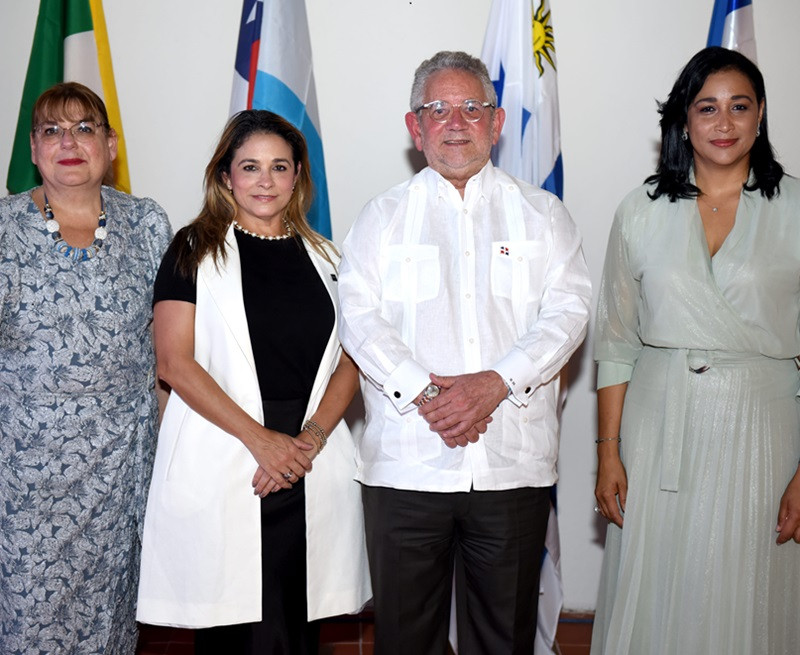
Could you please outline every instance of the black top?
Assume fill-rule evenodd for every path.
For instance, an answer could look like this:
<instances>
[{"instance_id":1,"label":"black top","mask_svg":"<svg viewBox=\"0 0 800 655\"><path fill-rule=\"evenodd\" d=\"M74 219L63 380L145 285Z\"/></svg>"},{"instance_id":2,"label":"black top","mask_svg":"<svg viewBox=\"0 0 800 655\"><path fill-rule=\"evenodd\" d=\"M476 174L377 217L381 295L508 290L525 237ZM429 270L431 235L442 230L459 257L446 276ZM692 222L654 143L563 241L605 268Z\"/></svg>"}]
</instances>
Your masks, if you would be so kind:
<instances>
[{"instance_id":1,"label":"black top","mask_svg":"<svg viewBox=\"0 0 800 655\"><path fill-rule=\"evenodd\" d=\"M329 294L301 240L293 238L282 240L263 240L237 231L235 233L240 254L244 305L262 399L273 400L308 399L321 360L334 325L334 308ZM186 230L180 230L164 256L155 282L153 303L163 300L179 300L196 303L196 283L175 271L175 242L186 237Z\"/></svg>"}]
</instances>

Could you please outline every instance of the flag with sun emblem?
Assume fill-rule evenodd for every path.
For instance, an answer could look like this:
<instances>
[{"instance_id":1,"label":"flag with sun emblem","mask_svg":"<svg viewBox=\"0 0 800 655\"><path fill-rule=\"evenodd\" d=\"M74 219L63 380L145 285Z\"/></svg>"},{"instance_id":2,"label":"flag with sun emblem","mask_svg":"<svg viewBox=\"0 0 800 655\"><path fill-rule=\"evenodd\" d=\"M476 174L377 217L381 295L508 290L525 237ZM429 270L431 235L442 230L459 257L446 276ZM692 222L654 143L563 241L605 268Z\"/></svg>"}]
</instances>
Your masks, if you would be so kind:
<instances>
[{"instance_id":1,"label":"flag with sun emblem","mask_svg":"<svg viewBox=\"0 0 800 655\"><path fill-rule=\"evenodd\" d=\"M302 131L306 140L314 189L314 199L307 217L311 226L325 237L331 238L330 214L319 118L312 63L311 44L307 20L305 0L244 0L235 65L230 115L245 109L265 109L280 115Z\"/></svg>"},{"instance_id":2,"label":"flag with sun emblem","mask_svg":"<svg viewBox=\"0 0 800 655\"><path fill-rule=\"evenodd\" d=\"M498 95L498 103L506 111L506 120L498 143L493 150L492 159L495 164L513 176L541 187L562 198L563 180L554 34L549 0L493 0L481 57L488 69ZM554 486L541 572L537 630L534 654L552 653L563 599L560 568L560 544L555 505L555 490Z\"/></svg>"},{"instance_id":3,"label":"flag with sun emblem","mask_svg":"<svg viewBox=\"0 0 800 655\"><path fill-rule=\"evenodd\" d=\"M715 0L707 44L709 46L721 46L725 48L738 51L748 57L751 61L756 62L757 58L754 29L752 0Z\"/></svg>"},{"instance_id":4,"label":"flag with sun emblem","mask_svg":"<svg viewBox=\"0 0 800 655\"><path fill-rule=\"evenodd\" d=\"M563 182L557 85L555 43L549 0L493 0L481 57L487 66L498 95L498 103L506 111L506 122L492 157L494 164L518 178L546 189L561 197L563 192Z\"/></svg>"}]
</instances>

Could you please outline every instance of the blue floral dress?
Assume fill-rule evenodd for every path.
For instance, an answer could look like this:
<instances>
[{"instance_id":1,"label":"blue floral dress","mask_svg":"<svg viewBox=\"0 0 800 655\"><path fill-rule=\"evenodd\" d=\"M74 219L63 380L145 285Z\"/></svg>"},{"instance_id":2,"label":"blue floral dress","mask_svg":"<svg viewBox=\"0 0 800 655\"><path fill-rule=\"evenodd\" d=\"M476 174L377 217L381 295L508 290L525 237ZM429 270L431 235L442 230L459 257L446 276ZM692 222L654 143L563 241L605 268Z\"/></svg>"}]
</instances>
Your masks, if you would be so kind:
<instances>
[{"instance_id":1,"label":"blue floral dress","mask_svg":"<svg viewBox=\"0 0 800 655\"><path fill-rule=\"evenodd\" d=\"M135 653L137 633L134 617L138 570L139 532L154 449L157 411L154 389L154 357L150 332L152 287L161 257L172 235L165 212L150 199L140 199L103 187L102 194L108 219L108 235L95 258L77 263L55 252L43 218L28 193L0 199L0 648L2 655L108 654L122 655Z\"/></svg>"}]
</instances>

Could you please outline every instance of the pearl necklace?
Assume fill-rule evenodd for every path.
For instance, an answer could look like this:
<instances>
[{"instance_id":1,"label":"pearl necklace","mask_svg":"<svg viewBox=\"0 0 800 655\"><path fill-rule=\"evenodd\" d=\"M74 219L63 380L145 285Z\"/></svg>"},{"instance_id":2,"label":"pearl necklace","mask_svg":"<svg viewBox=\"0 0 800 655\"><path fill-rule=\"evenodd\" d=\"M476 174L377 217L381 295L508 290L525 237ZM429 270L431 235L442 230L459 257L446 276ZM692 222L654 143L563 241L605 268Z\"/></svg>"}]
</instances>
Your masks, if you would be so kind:
<instances>
[{"instance_id":1,"label":"pearl necklace","mask_svg":"<svg viewBox=\"0 0 800 655\"><path fill-rule=\"evenodd\" d=\"M106 223L106 214L104 210L104 202L101 195L101 210L98 219L98 226L95 230L94 235L95 239L89 247L81 248L70 246L64 239L60 232L60 225L56 219L45 193L44 198L44 211L47 231L52 235L54 242L54 251L76 262L86 261L94 257L98 252L107 236Z\"/></svg>"},{"instance_id":2,"label":"pearl necklace","mask_svg":"<svg viewBox=\"0 0 800 655\"><path fill-rule=\"evenodd\" d=\"M274 236L270 235L263 235L252 232L242 226L234 218L233 222L234 228L239 231L250 236L263 240L273 241L289 239L294 235L290 225L289 225L284 218L283 223L286 230L286 234Z\"/></svg>"}]
</instances>

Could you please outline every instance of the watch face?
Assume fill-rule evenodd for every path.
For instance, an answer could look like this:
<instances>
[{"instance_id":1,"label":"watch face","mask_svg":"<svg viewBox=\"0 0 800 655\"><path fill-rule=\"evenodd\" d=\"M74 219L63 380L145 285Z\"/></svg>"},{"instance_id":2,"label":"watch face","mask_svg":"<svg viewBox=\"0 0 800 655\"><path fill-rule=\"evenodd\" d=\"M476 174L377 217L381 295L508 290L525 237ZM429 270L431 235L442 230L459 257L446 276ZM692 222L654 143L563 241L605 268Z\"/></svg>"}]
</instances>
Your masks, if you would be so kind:
<instances>
[{"instance_id":1,"label":"watch face","mask_svg":"<svg viewBox=\"0 0 800 655\"><path fill-rule=\"evenodd\" d=\"M433 384L429 384L423 392L424 397L429 400L434 398L439 395L440 389L437 385Z\"/></svg>"}]
</instances>

